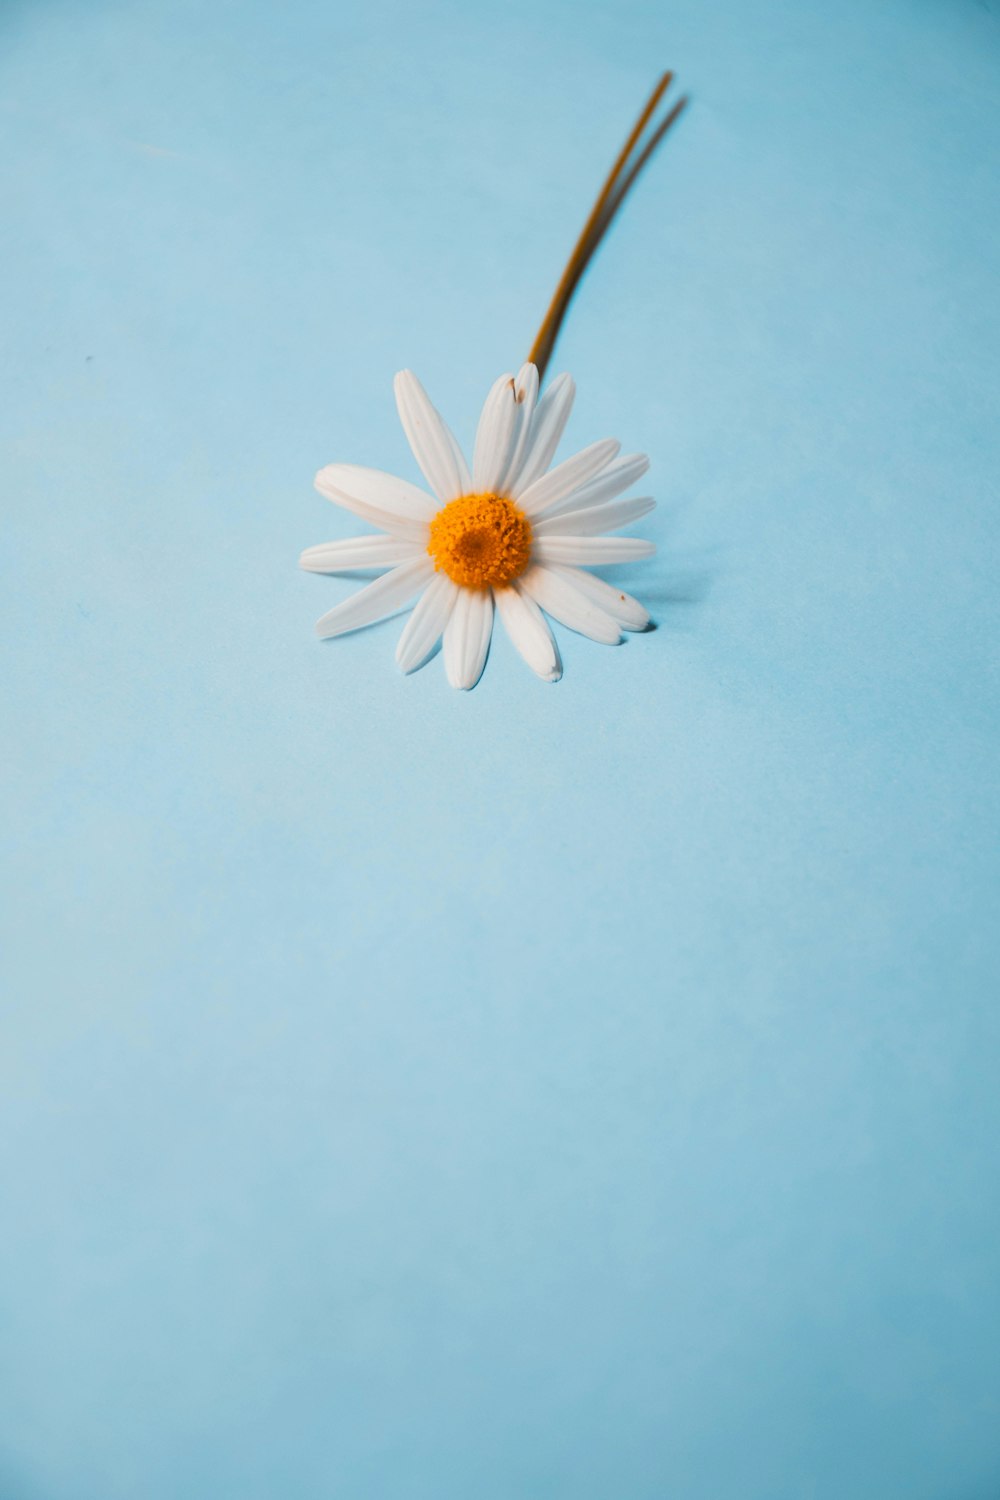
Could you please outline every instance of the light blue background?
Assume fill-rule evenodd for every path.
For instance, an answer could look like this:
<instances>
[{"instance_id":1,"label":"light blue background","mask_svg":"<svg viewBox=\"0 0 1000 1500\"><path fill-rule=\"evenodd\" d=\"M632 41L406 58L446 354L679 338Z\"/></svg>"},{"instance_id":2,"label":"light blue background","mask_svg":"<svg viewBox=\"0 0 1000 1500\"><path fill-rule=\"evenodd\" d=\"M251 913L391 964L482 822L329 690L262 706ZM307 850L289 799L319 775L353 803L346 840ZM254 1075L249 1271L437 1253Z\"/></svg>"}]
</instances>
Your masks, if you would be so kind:
<instances>
[{"instance_id":1,"label":"light blue background","mask_svg":"<svg viewBox=\"0 0 1000 1500\"><path fill-rule=\"evenodd\" d=\"M6 0L2 16L3 580L6 824L0 1274L0 1494L4 1500L897 1500L990 1500L1000 1494L1000 1297L996 952L1000 26L996 3L922 0L393 3ZM467 442L488 384L522 359L599 179L660 66L671 65L695 97L586 278L554 360L580 387L565 451L610 434L651 454L658 558L615 576L650 603L659 628L612 651L563 633L564 682L538 683L500 635L476 693L448 690L440 661L404 680L391 660L400 621L321 646L311 624L356 584L297 572L299 549L357 529L310 487L321 463L359 461L416 476L391 404L392 373L409 364Z\"/></svg>"}]
</instances>

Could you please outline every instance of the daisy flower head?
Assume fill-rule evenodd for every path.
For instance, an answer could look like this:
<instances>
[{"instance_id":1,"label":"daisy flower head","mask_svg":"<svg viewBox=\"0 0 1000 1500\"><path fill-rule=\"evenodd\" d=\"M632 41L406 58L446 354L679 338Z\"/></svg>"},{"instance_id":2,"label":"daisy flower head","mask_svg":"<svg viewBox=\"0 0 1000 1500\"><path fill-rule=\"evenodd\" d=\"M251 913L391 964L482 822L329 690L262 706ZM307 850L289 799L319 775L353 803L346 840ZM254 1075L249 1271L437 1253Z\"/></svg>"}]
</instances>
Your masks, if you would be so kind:
<instances>
[{"instance_id":1,"label":"daisy flower head","mask_svg":"<svg viewBox=\"0 0 1000 1500\"><path fill-rule=\"evenodd\" d=\"M479 681L487 656L496 612L525 662L543 679L555 682L561 675L560 657L546 616L600 643L617 644L623 631L643 630L650 617L637 601L587 570L593 566L638 560L654 553L651 541L609 535L649 512L656 502L650 498L619 498L648 470L648 459L642 454L621 455L618 441L600 440L551 468L575 395L571 377L560 374L540 398L538 368L530 361L515 375L501 375L488 394L477 429L471 465L414 374L404 370L395 377L395 394L402 426L431 493L384 472L347 464L332 464L318 471L315 485L322 494L377 528L376 533L310 547L300 556L303 569L323 573L377 568L382 574L318 620L317 633L325 639L358 629L416 601L398 642L395 659L405 673L422 666L442 639L445 671L452 687L470 689Z\"/></svg>"},{"instance_id":2,"label":"daisy flower head","mask_svg":"<svg viewBox=\"0 0 1000 1500\"><path fill-rule=\"evenodd\" d=\"M471 465L414 374L406 369L395 377L395 394L402 426L431 493L381 471L343 464L328 465L315 478L321 493L379 529L377 533L308 548L299 559L306 570L333 573L361 568L379 570L382 574L316 622L322 638L349 632L414 603L396 650L397 663L407 673L425 663L442 639L445 671L452 686L468 690L477 683L486 661L496 612L525 662L547 682L561 677L561 660L546 616L600 643L618 644L623 630L644 630L649 618L641 604L589 571L590 567L638 560L654 553L651 541L610 535L654 509L652 498L620 498L649 468L645 454L620 455L618 441L600 440L551 468L576 393L571 377L560 374L541 395L540 387L566 312L580 280L642 170L687 105L687 97L666 101L674 76L668 70L658 80L611 167L568 260L520 373L500 376L486 398L476 434Z\"/></svg>"}]
</instances>

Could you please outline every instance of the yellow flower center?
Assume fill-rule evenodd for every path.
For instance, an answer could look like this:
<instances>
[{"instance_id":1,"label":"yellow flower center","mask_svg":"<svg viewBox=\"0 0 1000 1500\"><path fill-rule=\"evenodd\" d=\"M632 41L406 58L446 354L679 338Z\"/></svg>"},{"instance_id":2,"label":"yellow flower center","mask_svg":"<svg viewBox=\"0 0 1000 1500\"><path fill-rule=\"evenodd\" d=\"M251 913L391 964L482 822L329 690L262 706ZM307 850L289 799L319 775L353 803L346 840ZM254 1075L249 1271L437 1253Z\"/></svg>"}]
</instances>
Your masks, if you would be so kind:
<instances>
[{"instance_id":1,"label":"yellow flower center","mask_svg":"<svg viewBox=\"0 0 1000 1500\"><path fill-rule=\"evenodd\" d=\"M462 496L446 504L431 521L427 551L434 560L436 569L444 572L461 587L477 589L506 585L525 571L530 561L532 536L531 526L525 514L508 498L488 493Z\"/></svg>"}]
</instances>

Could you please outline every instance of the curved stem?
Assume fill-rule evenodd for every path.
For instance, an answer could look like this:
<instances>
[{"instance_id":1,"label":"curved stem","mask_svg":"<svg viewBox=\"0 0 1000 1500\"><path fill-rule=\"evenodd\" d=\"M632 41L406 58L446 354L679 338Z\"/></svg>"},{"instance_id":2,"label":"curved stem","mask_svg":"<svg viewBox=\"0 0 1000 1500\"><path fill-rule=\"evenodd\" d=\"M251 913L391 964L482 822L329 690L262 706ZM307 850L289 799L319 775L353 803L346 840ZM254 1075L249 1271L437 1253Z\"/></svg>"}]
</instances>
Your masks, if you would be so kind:
<instances>
[{"instance_id":1,"label":"curved stem","mask_svg":"<svg viewBox=\"0 0 1000 1500\"><path fill-rule=\"evenodd\" d=\"M657 127L639 154L629 163L642 134L674 76L669 70L660 78L611 168L570 256L528 356L528 361L535 364L542 380L569 303L582 275L641 170L688 102L686 95L677 102Z\"/></svg>"}]
</instances>

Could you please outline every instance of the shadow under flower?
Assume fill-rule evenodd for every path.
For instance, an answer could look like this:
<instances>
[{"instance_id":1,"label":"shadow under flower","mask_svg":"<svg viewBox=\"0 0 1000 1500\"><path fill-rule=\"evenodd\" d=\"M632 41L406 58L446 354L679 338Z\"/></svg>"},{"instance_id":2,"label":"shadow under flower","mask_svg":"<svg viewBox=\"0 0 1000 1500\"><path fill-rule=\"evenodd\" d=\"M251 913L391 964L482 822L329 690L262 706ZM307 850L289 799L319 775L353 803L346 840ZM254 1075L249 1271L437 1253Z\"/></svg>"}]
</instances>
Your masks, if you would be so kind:
<instances>
[{"instance_id":1,"label":"shadow under flower","mask_svg":"<svg viewBox=\"0 0 1000 1500\"><path fill-rule=\"evenodd\" d=\"M645 633L655 631L662 625L682 625L689 621L693 613L708 597L715 581L716 571L710 556L703 555L656 566L655 559L649 569L651 575L647 583L629 580L631 593L649 610L651 617ZM616 588L619 584L618 569L597 567L594 572Z\"/></svg>"}]
</instances>

